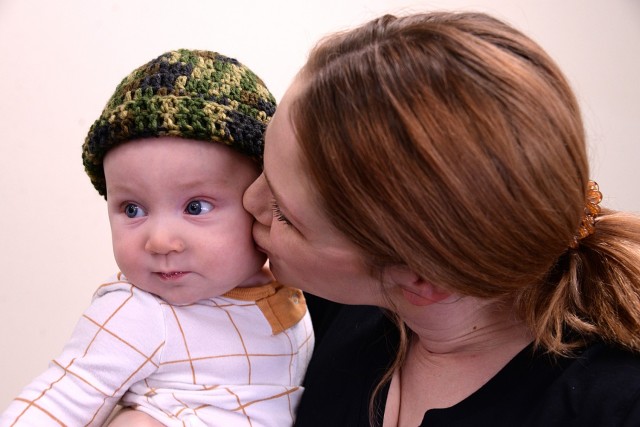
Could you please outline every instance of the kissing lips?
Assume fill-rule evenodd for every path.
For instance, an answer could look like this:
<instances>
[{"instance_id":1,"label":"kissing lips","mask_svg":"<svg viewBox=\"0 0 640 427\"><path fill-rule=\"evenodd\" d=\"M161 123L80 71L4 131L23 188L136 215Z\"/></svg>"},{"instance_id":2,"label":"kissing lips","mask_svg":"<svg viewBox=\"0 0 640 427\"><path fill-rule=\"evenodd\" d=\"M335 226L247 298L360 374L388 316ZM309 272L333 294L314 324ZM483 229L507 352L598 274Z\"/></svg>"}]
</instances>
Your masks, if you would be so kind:
<instances>
[{"instance_id":1,"label":"kissing lips","mask_svg":"<svg viewBox=\"0 0 640 427\"><path fill-rule=\"evenodd\" d=\"M252 235L256 249L261 252L267 254L267 252L263 246L259 244L259 240L268 235L268 229L257 221L254 221L252 229Z\"/></svg>"}]
</instances>

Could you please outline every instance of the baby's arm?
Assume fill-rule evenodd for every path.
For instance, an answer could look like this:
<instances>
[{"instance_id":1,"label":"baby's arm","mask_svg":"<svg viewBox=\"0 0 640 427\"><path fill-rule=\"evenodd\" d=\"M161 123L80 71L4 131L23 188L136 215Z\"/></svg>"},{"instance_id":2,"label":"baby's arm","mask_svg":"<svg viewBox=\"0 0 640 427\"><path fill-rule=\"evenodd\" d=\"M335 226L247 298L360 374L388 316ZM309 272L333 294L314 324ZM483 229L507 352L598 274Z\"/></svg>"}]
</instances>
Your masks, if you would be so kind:
<instances>
[{"instance_id":1,"label":"baby's arm","mask_svg":"<svg viewBox=\"0 0 640 427\"><path fill-rule=\"evenodd\" d=\"M93 302L78 322L70 340L65 346L61 355L52 361L48 369L25 388L0 417L0 425L35 425L39 426L58 425L102 425L120 398L133 383L147 377L157 369L160 352L164 342L164 324L162 312L153 296L143 293L127 283L120 282L103 286L96 294Z\"/></svg>"}]
</instances>

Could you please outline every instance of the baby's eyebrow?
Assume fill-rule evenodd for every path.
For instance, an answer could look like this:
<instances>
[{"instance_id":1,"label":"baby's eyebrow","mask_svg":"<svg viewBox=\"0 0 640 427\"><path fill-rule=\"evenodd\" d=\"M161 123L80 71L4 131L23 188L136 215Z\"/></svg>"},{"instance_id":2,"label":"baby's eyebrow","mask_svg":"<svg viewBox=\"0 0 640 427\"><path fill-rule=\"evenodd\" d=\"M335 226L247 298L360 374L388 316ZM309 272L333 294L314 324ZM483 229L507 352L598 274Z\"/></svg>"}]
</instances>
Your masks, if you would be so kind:
<instances>
[{"instance_id":1,"label":"baby's eyebrow","mask_svg":"<svg viewBox=\"0 0 640 427\"><path fill-rule=\"evenodd\" d=\"M121 183L116 184L112 183L107 183L106 187L108 193L113 193L117 192L122 193L128 193L132 192L135 188L135 186L130 184L124 183L125 184Z\"/></svg>"}]
</instances>

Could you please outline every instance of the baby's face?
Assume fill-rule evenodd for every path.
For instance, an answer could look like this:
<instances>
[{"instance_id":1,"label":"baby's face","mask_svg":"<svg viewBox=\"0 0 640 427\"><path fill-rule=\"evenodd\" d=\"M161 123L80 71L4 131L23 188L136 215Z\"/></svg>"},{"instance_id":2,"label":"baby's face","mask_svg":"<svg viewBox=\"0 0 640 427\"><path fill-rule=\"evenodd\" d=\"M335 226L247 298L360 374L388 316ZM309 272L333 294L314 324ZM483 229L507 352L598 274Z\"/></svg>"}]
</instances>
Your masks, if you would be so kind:
<instances>
[{"instance_id":1,"label":"baby's face","mask_svg":"<svg viewBox=\"0 0 640 427\"><path fill-rule=\"evenodd\" d=\"M172 137L161 137L128 142L111 150L103 160L107 187L107 201L115 259L120 269L133 284L174 304L188 304L203 299L220 295L235 287L259 284L255 282L265 261L265 255L256 250L252 235L253 217L244 210L242 203L243 193L258 175L257 167L246 157L221 144L204 142Z\"/></svg>"}]
</instances>

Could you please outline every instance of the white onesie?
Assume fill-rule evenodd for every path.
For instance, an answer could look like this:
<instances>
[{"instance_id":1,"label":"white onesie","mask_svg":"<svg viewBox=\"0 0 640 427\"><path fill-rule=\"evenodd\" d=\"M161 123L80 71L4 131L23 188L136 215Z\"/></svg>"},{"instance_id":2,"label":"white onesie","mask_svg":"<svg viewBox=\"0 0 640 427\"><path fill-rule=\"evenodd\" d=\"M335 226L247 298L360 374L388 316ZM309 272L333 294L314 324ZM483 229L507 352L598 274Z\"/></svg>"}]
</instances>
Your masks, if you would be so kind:
<instances>
[{"instance_id":1,"label":"white onesie","mask_svg":"<svg viewBox=\"0 0 640 427\"><path fill-rule=\"evenodd\" d=\"M60 356L51 362L50 367L22 391L0 418L0 426L20 425L47 426L101 426L117 403L135 407L169 426L268 426L281 427L293 424L296 408L303 390L300 386L314 346L313 330L302 292L276 283L250 288L237 288L221 296L182 306L171 305L159 298L135 287L120 274L98 289L89 308L84 313Z\"/></svg>"}]
</instances>

